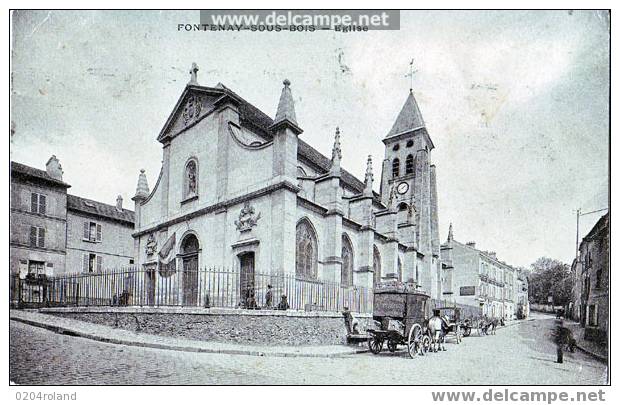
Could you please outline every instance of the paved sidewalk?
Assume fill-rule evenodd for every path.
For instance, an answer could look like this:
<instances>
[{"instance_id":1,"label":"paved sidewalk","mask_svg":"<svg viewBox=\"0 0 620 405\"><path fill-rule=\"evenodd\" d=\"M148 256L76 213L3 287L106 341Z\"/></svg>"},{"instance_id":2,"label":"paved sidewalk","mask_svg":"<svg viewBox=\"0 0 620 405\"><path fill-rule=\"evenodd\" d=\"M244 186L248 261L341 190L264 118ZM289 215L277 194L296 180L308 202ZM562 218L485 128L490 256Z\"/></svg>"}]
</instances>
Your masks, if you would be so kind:
<instances>
[{"instance_id":1,"label":"paved sidewalk","mask_svg":"<svg viewBox=\"0 0 620 405\"><path fill-rule=\"evenodd\" d=\"M576 341L578 349L601 361L607 362L608 356L607 347L603 347L599 345L594 342L590 341L584 339L584 329L580 327L580 324L571 320L564 319L564 326L571 330Z\"/></svg>"},{"instance_id":2,"label":"paved sidewalk","mask_svg":"<svg viewBox=\"0 0 620 405\"><path fill-rule=\"evenodd\" d=\"M10 319L46 329L62 334L81 337L103 342L133 346L155 348L191 352L247 355L256 356L283 357L322 357L327 358L340 357L369 351L366 347L340 345L318 346L255 346L199 341L139 333L102 325L43 314L36 311L10 310Z\"/></svg>"}]
</instances>

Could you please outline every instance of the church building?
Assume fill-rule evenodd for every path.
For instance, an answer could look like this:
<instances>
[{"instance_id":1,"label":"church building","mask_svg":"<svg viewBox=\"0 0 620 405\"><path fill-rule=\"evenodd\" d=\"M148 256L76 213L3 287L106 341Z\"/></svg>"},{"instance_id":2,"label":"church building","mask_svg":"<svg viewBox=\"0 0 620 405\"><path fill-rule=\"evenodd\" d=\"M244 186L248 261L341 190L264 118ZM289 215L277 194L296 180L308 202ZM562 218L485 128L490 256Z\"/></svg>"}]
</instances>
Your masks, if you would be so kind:
<instances>
[{"instance_id":1,"label":"church building","mask_svg":"<svg viewBox=\"0 0 620 405\"><path fill-rule=\"evenodd\" d=\"M378 282L393 280L415 283L434 298L441 298L441 267L438 227L436 174L430 158L433 145L413 93L409 93L395 123L382 140L385 151L379 183L379 193L375 192L372 158L368 156L364 180L359 179L343 168L339 128L334 128L332 157L326 157L304 141L302 123L297 122L290 81L285 80L273 119L221 83L209 88L197 83L198 66L193 64L190 79L156 140L162 144L162 166L153 189L149 188L144 170L139 175L135 201L135 226L134 239L136 263L151 274L153 286L171 270L182 274L204 268L217 267L239 272L246 285L252 285L255 273L281 275L315 282L338 283L344 288L372 288ZM201 282L188 273L182 286L191 289ZM188 297L190 303L201 299Z\"/></svg>"}]
</instances>

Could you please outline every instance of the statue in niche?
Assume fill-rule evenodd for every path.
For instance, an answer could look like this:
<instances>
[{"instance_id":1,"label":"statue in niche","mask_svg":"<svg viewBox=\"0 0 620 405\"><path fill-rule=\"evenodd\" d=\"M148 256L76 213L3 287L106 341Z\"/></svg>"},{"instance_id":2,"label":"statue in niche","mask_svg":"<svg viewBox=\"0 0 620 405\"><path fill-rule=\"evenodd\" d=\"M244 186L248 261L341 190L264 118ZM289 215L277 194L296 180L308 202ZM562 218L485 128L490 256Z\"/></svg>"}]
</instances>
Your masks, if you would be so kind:
<instances>
[{"instance_id":1,"label":"statue in niche","mask_svg":"<svg viewBox=\"0 0 620 405\"><path fill-rule=\"evenodd\" d=\"M190 161L187 166L186 170L187 180L187 196L192 196L197 194L196 173L196 164L194 161Z\"/></svg>"}]
</instances>

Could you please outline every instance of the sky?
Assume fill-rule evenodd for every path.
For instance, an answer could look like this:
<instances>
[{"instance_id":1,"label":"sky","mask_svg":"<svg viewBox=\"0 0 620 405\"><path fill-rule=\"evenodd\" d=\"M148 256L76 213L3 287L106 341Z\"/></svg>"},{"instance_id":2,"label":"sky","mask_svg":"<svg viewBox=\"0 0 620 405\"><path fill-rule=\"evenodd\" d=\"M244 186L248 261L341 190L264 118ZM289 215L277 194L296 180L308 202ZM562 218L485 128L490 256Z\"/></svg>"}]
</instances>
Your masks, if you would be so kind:
<instances>
[{"instance_id":1,"label":"sky","mask_svg":"<svg viewBox=\"0 0 620 405\"><path fill-rule=\"evenodd\" d=\"M156 138L187 83L192 62L199 64L198 83L211 87L220 81L273 118L284 78L290 79L299 126L305 130L301 137L329 157L336 125L340 127L344 168L363 180L367 155L373 156L377 192L384 149L381 140L389 131L408 94L411 80L406 76L411 58L415 58L414 92L435 147L430 158L437 168L440 234L444 242L451 222L457 241L475 241L478 248L497 252L498 258L516 266L527 266L543 255L570 263L575 255L576 208L586 212L608 207L609 163L609 27L606 13L591 11L417 11L401 13L400 30L347 33L325 31L306 33L280 33L177 31L178 23L199 23L198 11L28 11L13 13L10 159L42 169L52 153L59 158L70 193L112 204L120 193L130 209L140 169L145 168L150 187L154 185L161 166L162 150ZM602 213L581 216L580 236L584 236Z\"/></svg>"}]
</instances>

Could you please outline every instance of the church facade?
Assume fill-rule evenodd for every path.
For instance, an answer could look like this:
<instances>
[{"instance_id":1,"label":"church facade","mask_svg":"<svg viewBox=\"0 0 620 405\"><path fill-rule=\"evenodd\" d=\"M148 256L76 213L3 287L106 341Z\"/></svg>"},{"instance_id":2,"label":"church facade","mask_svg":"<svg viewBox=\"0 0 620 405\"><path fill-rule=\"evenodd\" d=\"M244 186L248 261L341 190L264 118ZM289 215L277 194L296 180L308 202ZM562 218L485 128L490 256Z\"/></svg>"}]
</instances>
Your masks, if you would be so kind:
<instances>
[{"instance_id":1,"label":"church facade","mask_svg":"<svg viewBox=\"0 0 620 405\"><path fill-rule=\"evenodd\" d=\"M431 163L432 143L413 93L409 94L392 128L383 139L385 152L377 194L371 155L368 159L364 180L359 179L341 167L340 131L336 127L331 157L324 156L303 140L303 130L297 122L290 81L284 80L275 118L271 118L221 83L211 88L197 84L197 68L194 64L191 77L157 139L162 145L162 166L155 185L150 190L144 170L139 175L135 201L134 255L139 266L152 271L153 277L162 277L162 268L183 272L206 267L218 267L241 272L244 280L252 280L255 273L293 276L298 279L338 283L345 287L362 287L371 289L377 282L396 279L415 283L434 298L442 298L442 281L437 208L436 168Z\"/></svg>"}]
</instances>

